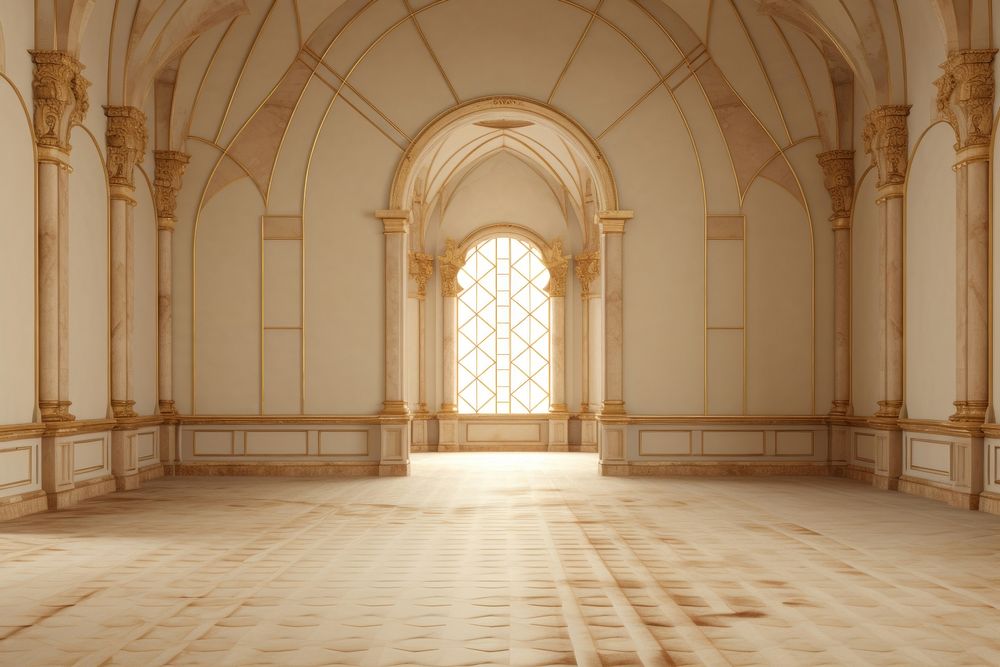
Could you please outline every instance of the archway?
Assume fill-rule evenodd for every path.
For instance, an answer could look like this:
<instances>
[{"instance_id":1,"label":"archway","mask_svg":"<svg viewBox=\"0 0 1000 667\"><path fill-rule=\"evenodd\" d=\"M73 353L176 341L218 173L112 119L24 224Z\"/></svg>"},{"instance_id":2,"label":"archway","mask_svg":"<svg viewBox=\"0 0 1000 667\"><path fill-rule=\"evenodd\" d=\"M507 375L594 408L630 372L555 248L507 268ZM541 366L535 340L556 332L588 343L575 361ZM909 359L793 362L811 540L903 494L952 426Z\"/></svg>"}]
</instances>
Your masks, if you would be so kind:
<instances>
[{"instance_id":1,"label":"archway","mask_svg":"<svg viewBox=\"0 0 1000 667\"><path fill-rule=\"evenodd\" d=\"M599 146L576 122L545 104L517 97L497 96L460 104L429 123L408 148L398 166L390 190L390 209L378 213L386 224L386 413L399 406L412 406L412 446L415 451L450 451L464 449L533 449L597 451L597 415L605 398L603 339L605 331L600 283L602 258L600 221L631 217L619 211L616 181ZM501 360L490 357L473 370L465 363L476 344L461 346L459 314L462 273L471 251L488 238L520 238L535 247L546 271L547 330L524 345L529 348L544 339L548 348L544 363L547 386L542 410L540 394L513 409L502 401L481 401L473 411L471 401L459 401L459 390L483 372L491 378L486 394L498 390L491 374ZM410 280L396 272L403 267Z\"/></svg>"}]
</instances>

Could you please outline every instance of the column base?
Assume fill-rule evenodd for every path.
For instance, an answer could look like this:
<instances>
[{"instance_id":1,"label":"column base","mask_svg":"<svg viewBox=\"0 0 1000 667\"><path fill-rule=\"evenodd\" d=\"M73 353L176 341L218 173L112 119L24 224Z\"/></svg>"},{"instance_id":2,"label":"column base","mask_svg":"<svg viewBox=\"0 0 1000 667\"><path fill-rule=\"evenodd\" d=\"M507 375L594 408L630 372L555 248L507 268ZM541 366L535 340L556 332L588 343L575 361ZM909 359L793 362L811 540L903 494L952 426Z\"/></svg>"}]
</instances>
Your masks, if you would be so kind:
<instances>
[{"instance_id":1,"label":"column base","mask_svg":"<svg viewBox=\"0 0 1000 667\"><path fill-rule=\"evenodd\" d=\"M568 413L564 413L550 414L548 426L548 451L553 451L562 452L569 451L568 434L568 428L569 418Z\"/></svg>"},{"instance_id":2,"label":"column base","mask_svg":"<svg viewBox=\"0 0 1000 667\"><path fill-rule=\"evenodd\" d=\"M458 430L459 424L456 414L452 413L447 415L438 414L438 452L454 452L459 451L459 434Z\"/></svg>"},{"instance_id":3,"label":"column base","mask_svg":"<svg viewBox=\"0 0 1000 667\"><path fill-rule=\"evenodd\" d=\"M872 482L873 487L883 490L899 490L899 481L903 471L903 433L896 424L892 427L884 430L876 436L877 445L875 469L873 473Z\"/></svg>"},{"instance_id":4,"label":"column base","mask_svg":"<svg viewBox=\"0 0 1000 667\"><path fill-rule=\"evenodd\" d=\"M113 415L116 419L131 418L138 416L134 408L135 402L134 400L114 399L111 402L111 406Z\"/></svg>"},{"instance_id":5,"label":"column base","mask_svg":"<svg viewBox=\"0 0 1000 667\"><path fill-rule=\"evenodd\" d=\"M829 414L830 416L847 416L850 412L850 401L846 400L833 400Z\"/></svg>"},{"instance_id":6,"label":"column base","mask_svg":"<svg viewBox=\"0 0 1000 667\"><path fill-rule=\"evenodd\" d=\"M51 422L64 422L73 421L77 418L69 413L70 401L46 401L44 400L39 402L39 406L42 422L48 423Z\"/></svg>"},{"instance_id":7,"label":"column base","mask_svg":"<svg viewBox=\"0 0 1000 667\"><path fill-rule=\"evenodd\" d=\"M949 417L949 421L966 424L982 424L985 420L986 414L988 407L988 401L956 401L954 404L956 408L956 412Z\"/></svg>"},{"instance_id":8,"label":"column base","mask_svg":"<svg viewBox=\"0 0 1000 667\"><path fill-rule=\"evenodd\" d=\"M178 414L174 400L160 400L158 404L159 410L159 414L163 416L174 416Z\"/></svg>"},{"instance_id":9,"label":"column base","mask_svg":"<svg viewBox=\"0 0 1000 667\"><path fill-rule=\"evenodd\" d=\"M404 401L383 401L383 408L380 414L388 416L408 416L411 414L406 402Z\"/></svg>"},{"instance_id":10,"label":"column base","mask_svg":"<svg viewBox=\"0 0 1000 667\"><path fill-rule=\"evenodd\" d=\"M898 420L902 407L903 402L900 400L878 400L879 409L872 418L883 421L890 420L894 421Z\"/></svg>"},{"instance_id":11,"label":"column base","mask_svg":"<svg viewBox=\"0 0 1000 667\"><path fill-rule=\"evenodd\" d=\"M383 417L380 421L380 457L378 471L379 476L395 476L409 474L410 433L410 419L408 414L404 417Z\"/></svg>"}]
</instances>

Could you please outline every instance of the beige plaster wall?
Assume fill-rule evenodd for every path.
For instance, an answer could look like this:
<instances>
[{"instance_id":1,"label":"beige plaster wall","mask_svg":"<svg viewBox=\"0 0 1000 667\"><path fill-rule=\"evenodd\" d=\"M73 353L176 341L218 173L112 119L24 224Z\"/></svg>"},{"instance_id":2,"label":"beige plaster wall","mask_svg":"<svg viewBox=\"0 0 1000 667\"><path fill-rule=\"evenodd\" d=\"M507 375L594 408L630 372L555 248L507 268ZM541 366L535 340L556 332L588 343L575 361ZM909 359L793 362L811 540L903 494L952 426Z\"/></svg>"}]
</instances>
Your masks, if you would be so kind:
<instances>
[{"instance_id":1,"label":"beige plaster wall","mask_svg":"<svg viewBox=\"0 0 1000 667\"><path fill-rule=\"evenodd\" d=\"M69 384L71 411L80 419L106 418L110 404L109 383L109 206L107 183L102 156L94 136L81 128L75 128L71 137L73 148L71 156L72 173L69 180Z\"/></svg>"},{"instance_id":2,"label":"beige plaster wall","mask_svg":"<svg viewBox=\"0 0 1000 667\"><path fill-rule=\"evenodd\" d=\"M0 244L0 379L0 424L32 422L36 404L35 349L35 197L34 149L30 123L21 93L0 70L0 143L5 153L0 165L0 180L3 204Z\"/></svg>"}]
</instances>

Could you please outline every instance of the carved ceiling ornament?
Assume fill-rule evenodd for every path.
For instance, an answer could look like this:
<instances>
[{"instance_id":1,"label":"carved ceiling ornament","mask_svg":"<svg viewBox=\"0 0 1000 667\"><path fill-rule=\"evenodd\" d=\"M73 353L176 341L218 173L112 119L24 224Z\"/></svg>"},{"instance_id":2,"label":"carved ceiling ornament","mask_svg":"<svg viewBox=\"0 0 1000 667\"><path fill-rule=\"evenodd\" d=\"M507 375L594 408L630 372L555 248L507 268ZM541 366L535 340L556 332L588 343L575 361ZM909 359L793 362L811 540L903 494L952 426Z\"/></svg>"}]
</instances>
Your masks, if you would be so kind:
<instances>
[{"instance_id":1,"label":"carved ceiling ornament","mask_svg":"<svg viewBox=\"0 0 1000 667\"><path fill-rule=\"evenodd\" d=\"M29 53L35 66L33 74L34 128L37 145L44 147L56 148L66 151L70 149L69 136L72 126L81 123L89 108L88 88L91 84L81 73L83 65L73 57L61 51L33 50Z\"/></svg>"},{"instance_id":2,"label":"carved ceiling ornament","mask_svg":"<svg viewBox=\"0 0 1000 667\"><path fill-rule=\"evenodd\" d=\"M465 264L466 260L465 254L460 250L456 241L449 239L445 241L444 255L438 257L439 266L441 274L441 291L443 297L457 297L461 289L458 282L458 274Z\"/></svg>"},{"instance_id":3,"label":"carved ceiling ornament","mask_svg":"<svg viewBox=\"0 0 1000 667\"><path fill-rule=\"evenodd\" d=\"M146 145L146 118L144 112L133 106L106 106L107 126L106 137L108 154L107 165L110 184L134 188L134 166L142 160Z\"/></svg>"},{"instance_id":4,"label":"carved ceiling ornament","mask_svg":"<svg viewBox=\"0 0 1000 667\"><path fill-rule=\"evenodd\" d=\"M575 272L581 287L581 297L586 298L591 295L591 284L599 277L600 271L600 253L598 249L580 254L575 257Z\"/></svg>"},{"instance_id":5,"label":"carved ceiling ornament","mask_svg":"<svg viewBox=\"0 0 1000 667\"><path fill-rule=\"evenodd\" d=\"M416 252L411 252L409 258L409 274L416 282L418 296L422 297L426 296L426 287L429 280L433 274L433 265L434 259L432 255Z\"/></svg>"},{"instance_id":6,"label":"carved ceiling ornament","mask_svg":"<svg viewBox=\"0 0 1000 667\"><path fill-rule=\"evenodd\" d=\"M850 219L853 202L854 178L854 150L831 150L816 155L824 175L824 184L830 195L833 213L829 221Z\"/></svg>"},{"instance_id":7,"label":"carved ceiling ornament","mask_svg":"<svg viewBox=\"0 0 1000 667\"><path fill-rule=\"evenodd\" d=\"M870 156L872 166L876 168L878 188L889 186L900 186L904 183L907 166L908 143L907 124L907 117L910 109L909 105L884 105L873 108L865 117L866 123L863 133L865 153Z\"/></svg>"},{"instance_id":8,"label":"carved ceiling ornament","mask_svg":"<svg viewBox=\"0 0 1000 667\"><path fill-rule=\"evenodd\" d=\"M154 152L155 163L154 192L155 205L158 218L174 220L177 202L176 198L182 183L182 177L190 158L185 152L159 150Z\"/></svg>"},{"instance_id":9,"label":"carved ceiling ornament","mask_svg":"<svg viewBox=\"0 0 1000 667\"><path fill-rule=\"evenodd\" d=\"M569 260L569 256L563 255L563 243L561 239L556 239L547 247L542 247L543 262L551 275L546 290L551 297L564 297L566 293L566 286Z\"/></svg>"},{"instance_id":10,"label":"carved ceiling ornament","mask_svg":"<svg viewBox=\"0 0 1000 667\"><path fill-rule=\"evenodd\" d=\"M995 91L995 84L992 64L996 49L975 49L955 52L941 66L945 73L934 82L938 89L936 104L939 116L951 125L956 134L957 142L955 146L956 151L973 146L988 146L991 140L992 126L992 110Z\"/></svg>"}]
</instances>

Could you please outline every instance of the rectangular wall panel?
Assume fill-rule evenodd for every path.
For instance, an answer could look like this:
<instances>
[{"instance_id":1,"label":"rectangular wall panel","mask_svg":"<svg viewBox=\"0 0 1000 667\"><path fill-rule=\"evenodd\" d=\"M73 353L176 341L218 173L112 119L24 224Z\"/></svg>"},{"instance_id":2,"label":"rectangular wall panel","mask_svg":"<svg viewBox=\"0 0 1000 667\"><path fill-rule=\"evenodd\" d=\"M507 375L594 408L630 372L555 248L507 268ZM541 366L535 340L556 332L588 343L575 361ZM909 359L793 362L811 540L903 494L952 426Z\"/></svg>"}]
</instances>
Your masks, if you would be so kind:
<instances>
[{"instance_id":1,"label":"rectangular wall panel","mask_svg":"<svg viewBox=\"0 0 1000 667\"><path fill-rule=\"evenodd\" d=\"M467 423L466 428L466 442L473 443L537 443L542 441L541 425L536 423Z\"/></svg>"},{"instance_id":2,"label":"rectangular wall panel","mask_svg":"<svg viewBox=\"0 0 1000 667\"><path fill-rule=\"evenodd\" d=\"M246 435L245 454L249 456L304 456L308 454L308 433L304 431L247 431Z\"/></svg>"},{"instance_id":3,"label":"rectangular wall panel","mask_svg":"<svg viewBox=\"0 0 1000 667\"><path fill-rule=\"evenodd\" d=\"M704 431L703 436L703 454L707 456L763 456L765 452L765 431Z\"/></svg>"},{"instance_id":4,"label":"rectangular wall panel","mask_svg":"<svg viewBox=\"0 0 1000 667\"><path fill-rule=\"evenodd\" d=\"M34 483L34 458L33 454L34 448L30 446L17 447L0 449L0 491L13 487Z\"/></svg>"},{"instance_id":5,"label":"rectangular wall panel","mask_svg":"<svg viewBox=\"0 0 1000 667\"><path fill-rule=\"evenodd\" d=\"M909 467L913 469L924 473L949 477L951 473L952 444L946 441L937 441L913 438L909 438Z\"/></svg>"},{"instance_id":6,"label":"rectangular wall panel","mask_svg":"<svg viewBox=\"0 0 1000 667\"><path fill-rule=\"evenodd\" d=\"M106 438L100 438L83 440L74 442L73 447L74 474L79 474L96 471L108 466L107 455Z\"/></svg>"},{"instance_id":7,"label":"rectangular wall panel","mask_svg":"<svg viewBox=\"0 0 1000 667\"><path fill-rule=\"evenodd\" d=\"M155 432L138 433L136 437L137 455L140 465L149 463L158 460L157 435Z\"/></svg>"},{"instance_id":8,"label":"rectangular wall panel","mask_svg":"<svg viewBox=\"0 0 1000 667\"><path fill-rule=\"evenodd\" d=\"M810 431L776 431L775 452L776 456L813 456L815 452L815 442L814 433Z\"/></svg>"},{"instance_id":9,"label":"rectangular wall panel","mask_svg":"<svg viewBox=\"0 0 1000 667\"><path fill-rule=\"evenodd\" d=\"M263 251L263 290L264 306L263 311L265 327L301 327L302 283L302 242L297 240L265 240Z\"/></svg>"},{"instance_id":10,"label":"rectangular wall panel","mask_svg":"<svg viewBox=\"0 0 1000 667\"><path fill-rule=\"evenodd\" d=\"M692 431L659 430L644 430L639 432L639 456L686 456L692 454Z\"/></svg>"},{"instance_id":11,"label":"rectangular wall panel","mask_svg":"<svg viewBox=\"0 0 1000 667\"><path fill-rule=\"evenodd\" d=\"M859 462L874 465L876 460L878 445L875 435L864 433L854 433L854 439L852 457L852 462Z\"/></svg>"},{"instance_id":12,"label":"rectangular wall panel","mask_svg":"<svg viewBox=\"0 0 1000 667\"><path fill-rule=\"evenodd\" d=\"M722 327L743 327L744 276L743 265L743 240L708 240L707 245L707 323L709 328Z\"/></svg>"},{"instance_id":13,"label":"rectangular wall panel","mask_svg":"<svg viewBox=\"0 0 1000 667\"><path fill-rule=\"evenodd\" d=\"M232 456L235 452L235 433L232 431L195 431L192 433L193 451L193 456Z\"/></svg>"},{"instance_id":14,"label":"rectangular wall panel","mask_svg":"<svg viewBox=\"0 0 1000 667\"><path fill-rule=\"evenodd\" d=\"M369 434L367 430L339 430L335 431L319 431L319 454L323 456L367 456L369 452Z\"/></svg>"},{"instance_id":15,"label":"rectangular wall panel","mask_svg":"<svg viewBox=\"0 0 1000 667\"><path fill-rule=\"evenodd\" d=\"M707 364L708 414L717 415L739 415L744 413L744 403L743 330L709 330L707 338Z\"/></svg>"},{"instance_id":16,"label":"rectangular wall panel","mask_svg":"<svg viewBox=\"0 0 1000 667\"><path fill-rule=\"evenodd\" d=\"M263 414L299 414L301 410L302 368L301 363L301 339L299 330L264 330L263 369Z\"/></svg>"}]
</instances>

